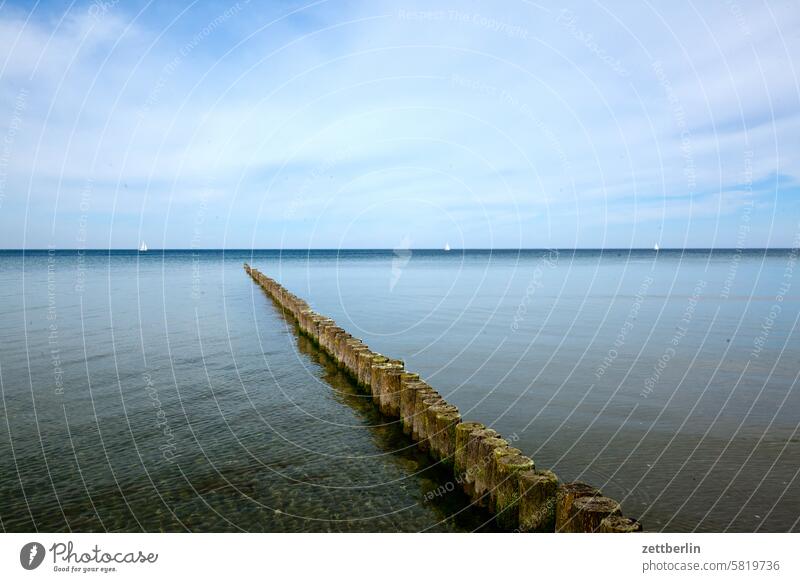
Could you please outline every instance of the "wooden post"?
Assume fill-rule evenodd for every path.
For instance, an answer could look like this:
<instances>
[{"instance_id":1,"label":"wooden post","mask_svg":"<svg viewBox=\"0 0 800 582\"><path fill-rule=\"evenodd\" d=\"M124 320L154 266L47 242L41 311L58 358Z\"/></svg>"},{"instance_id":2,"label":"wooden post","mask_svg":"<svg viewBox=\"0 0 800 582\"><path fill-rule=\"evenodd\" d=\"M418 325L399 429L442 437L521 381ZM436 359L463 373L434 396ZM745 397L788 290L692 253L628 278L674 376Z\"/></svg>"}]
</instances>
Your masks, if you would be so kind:
<instances>
[{"instance_id":1,"label":"wooden post","mask_svg":"<svg viewBox=\"0 0 800 582\"><path fill-rule=\"evenodd\" d=\"M597 531L618 533L642 530L638 521L623 517L618 503L587 484L577 482L558 485L557 477L550 471L536 471L532 460L513 447L495 431L475 422L462 422L458 409L444 401L440 394L419 379L419 375L405 371L403 361L390 359L369 349L361 340L353 337L331 319L315 313L306 301L290 292L279 283L245 263L244 269L286 315L291 315L299 331L311 339L357 382L361 389L372 395L373 401L386 416L399 417L404 432L435 458L453 468L455 479L469 496L497 514L497 524L504 528L522 531Z\"/></svg>"},{"instance_id":2,"label":"wooden post","mask_svg":"<svg viewBox=\"0 0 800 582\"><path fill-rule=\"evenodd\" d=\"M399 405L396 405L396 398L400 389L400 377L403 372L403 363L398 360L393 360L388 363L388 368L381 373L381 390L379 404L382 413L393 418L399 417Z\"/></svg>"},{"instance_id":3,"label":"wooden post","mask_svg":"<svg viewBox=\"0 0 800 582\"><path fill-rule=\"evenodd\" d=\"M462 422L455 427L455 443L454 466L454 472L457 479L464 480L467 467L467 444L472 432L486 429L485 425L478 422L471 421L467 422Z\"/></svg>"},{"instance_id":4,"label":"wooden post","mask_svg":"<svg viewBox=\"0 0 800 582\"><path fill-rule=\"evenodd\" d=\"M326 318L319 322L318 329L319 329L318 344L323 351L327 351L327 346L329 342L330 332L332 328L336 327L335 322L328 318Z\"/></svg>"},{"instance_id":5,"label":"wooden post","mask_svg":"<svg viewBox=\"0 0 800 582\"><path fill-rule=\"evenodd\" d=\"M432 423L429 410L433 406L446 403L437 392L424 396L421 402L421 406L417 411L419 419L419 439L418 444L422 450L429 451L431 446L430 438L432 434L435 434L435 416Z\"/></svg>"},{"instance_id":6,"label":"wooden post","mask_svg":"<svg viewBox=\"0 0 800 582\"><path fill-rule=\"evenodd\" d=\"M343 358L341 363L349 375L355 377L356 366L353 365L359 350L366 349L362 341L356 338L349 338L345 344L343 350Z\"/></svg>"},{"instance_id":7,"label":"wooden post","mask_svg":"<svg viewBox=\"0 0 800 582\"><path fill-rule=\"evenodd\" d=\"M413 441L419 443L421 439L421 433L424 433L424 413L427 408L424 403L424 400L428 397L439 394L431 388L420 387L422 388L417 389L415 394L414 411L412 419L412 429L411 436Z\"/></svg>"},{"instance_id":8,"label":"wooden post","mask_svg":"<svg viewBox=\"0 0 800 582\"><path fill-rule=\"evenodd\" d=\"M447 405L445 409L436 411L436 417L438 452L439 458L444 465L448 466L452 466L454 461L455 447L455 427L461 422L461 417L458 409L454 406Z\"/></svg>"},{"instance_id":9,"label":"wooden post","mask_svg":"<svg viewBox=\"0 0 800 582\"><path fill-rule=\"evenodd\" d=\"M519 474L534 469L534 461L523 455L514 454L502 456L497 460L497 472L499 480L495 488L495 510L497 517L497 523L506 529L513 529L517 527L519 522L518 504L519 496Z\"/></svg>"},{"instance_id":10,"label":"wooden post","mask_svg":"<svg viewBox=\"0 0 800 582\"><path fill-rule=\"evenodd\" d=\"M318 314L315 314L311 316L313 323L311 327L311 332L312 338L318 347L320 340L321 330L325 322L329 321L327 318Z\"/></svg>"},{"instance_id":11,"label":"wooden post","mask_svg":"<svg viewBox=\"0 0 800 582\"><path fill-rule=\"evenodd\" d=\"M447 420L454 416L458 418L458 409L454 406L448 404L442 399L441 403L430 406L426 412L426 430L431 454L436 460L441 460L447 458Z\"/></svg>"},{"instance_id":12,"label":"wooden post","mask_svg":"<svg viewBox=\"0 0 800 582\"><path fill-rule=\"evenodd\" d=\"M589 496L577 498L573 503L568 523L565 531L569 531L579 533L593 533L598 531L601 523L604 519L610 516L621 516L621 507L619 503L610 498L602 496Z\"/></svg>"},{"instance_id":13,"label":"wooden post","mask_svg":"<svg viewBox=\"0 0 800 582\"><path fill-rule=\"evenodd\" d=\"M484 429L472 431L467 442L465 460L465 473L464 484L465 492L474 499L475 497L475 477L481 467L485 462L481 455L481 443L484 439L498 437L497 431L489 428Z\"/></svg>"},{"instance_id":14,"label":"wooden post","mask_svg":"<svg viewBox=\"0 0 800 582\"><path fill-rule=\"evenodd\" d=\"M329 355L336 361L336 347L338 338L346 333L342 328L337 326L328 327L326 336L327 338L327 343L323 346Z\"/></svg>"},{"instance_id":15,"label":"wooden post","mask_svg":"<svg viewBox=\"0 0 800 582\"><path fill-rule=\"evenodd\" d=\"M372 367L373 365L385 363L388 359L384 356L370 351L365 359L359 361L359 380L368 393L372 394Z\"/></svg>"},{"instance_id":16,"label":"wooden post","mask_svg":"<svg viewBox=\"0 0 800 582\"><path fill-rule=\"evenodd\" d=\"M383 386L383 372L389 369L390 365L386 361L377 363L373 362L371 365L370 378L369 384L371 388L372 400L374 405L379 409L381 408L381 397Z\"/></svg>"},{"instance_id":17,"label":"wooden post","mask_svg":"<svg viewBox=\"0 0 800 582\"><path fill-rule=\"evenodd\" d=\"M583 497L596 497L602 495L601 491L583 482L562 483L557 489L556 510L556 532L566 532L571 531L571 527L569 523L573 505L576 499Z\"/></svg>"},{"instance_id":18,"label":"wooden post","mask_svg":"<svg viewBox=\"0 0 800 582\"><path fill-rule=\"evenodd\" d=\"M496 446L487 460L484 477L486 485L485 502L490 511L494 513L497 506L497 497L500 485L504 482L504 477L499 466L499 460L503 457L523 454L521 450L510 446L508 444Z\"/></svg>"},{"instance_id":19,"label":"wooden post","mask_svg":"<svg viewBox=\"0 0 800 582\"><path fill-rule=\"evenodd\" d=\"M473 495L474 500L480 505L488 508L490 504L490 495L494 484L492 480L493 465L495 464L495 455L508 454L509 444L507 441L498 435L481 439L477 444L479 463L475 464L473 479L474 486Z\"/></svg>"},{"instance_id":20,"label":"wooden post","mask_svg":"<svg viewBox=\"0 0 800 582\"><path fill-rule=\"evenodd\" d=\"M613 515L603 519L600 523L598 532L603 533L637 533L643 531L641 523L637 520L619 515Z\"/></svg>"},{"instance_id":21,"label":"wooden post","mask_svg":"<svg viewBox=\"0 0 800 582\"><path fill-rule=\"evenodd\" d=\"M400 418L402 431L406 434L410 434L411 430L410 422L413 409L410 404L414 395L414 388L419 382L419 375L415 373L404 371L400 376L400 386L399 391L396 397L398 412Z\"/></svg>"},{"instance_id":22,"label":"wooden post","mask_svg":"<svg viewBox=\"0 0 800 582\"><path fill-rule=\"evenodd\" d=\"M353 338L351 334L345 331L337 335L334 342L334 358L338 364L343 366L344 359L345 355L346 343Z\"/></svg>"},{"instance_id":23,"label":"wooden post","mask_svg":"<svg viewBox=\"0 0 800 582\"><path fill-rule=\"evenodd\" d=\"M384 414L396 418L400 418L400 402L403 378L409 376L413 379L418 379L418 374L405 372L403 363L399 361L393 368L386 373L385 378L385 385L383 395L383 405L385 410Z\"/></svg>"},{"instance_id":24,"label":"wooden post","mask_svg":"<svg viewBox=\"0 0 800 582\"><path fill-rule=\"evenodd\" d=\"M519 514L519 532L555 532L556 501L556 493L558 486L557 476L551 471L547 470L524 471L519 475L520 489Z\"/></svg>"}]
</instances>

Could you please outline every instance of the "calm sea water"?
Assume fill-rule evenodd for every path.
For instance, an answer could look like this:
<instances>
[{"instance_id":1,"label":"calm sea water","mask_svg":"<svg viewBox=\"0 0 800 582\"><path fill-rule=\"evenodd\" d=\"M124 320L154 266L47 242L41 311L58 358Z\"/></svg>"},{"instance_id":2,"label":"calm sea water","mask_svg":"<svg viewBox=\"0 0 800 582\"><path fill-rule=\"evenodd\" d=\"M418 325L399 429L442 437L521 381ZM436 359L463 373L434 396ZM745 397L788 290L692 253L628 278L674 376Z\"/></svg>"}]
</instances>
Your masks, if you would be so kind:
<instances>
[{"instance_id":1,"label":"calm sea water","mask_svg":"<svg viewBox=\"0 0 800 582\"><path fill-rule=\"evenodd\" d=\"M0 522L4 530L464 531L492 527L457 494L429 495L446 477L365 401L327 359L301 339L242 270L244 260L277 279L379 351L400 357L461 409L463 416L490 424L534 458L539 467L553 468L562 479L585 479L621 501L626 514L643 519L646 529L674 531L797 531L800 512L800 396L798 392L800 289L795 281L797 256L789 251L422 251L402 249L395 251L152 251L143 255L126 252L0 252Z\"/></svg>"}]
</instances>

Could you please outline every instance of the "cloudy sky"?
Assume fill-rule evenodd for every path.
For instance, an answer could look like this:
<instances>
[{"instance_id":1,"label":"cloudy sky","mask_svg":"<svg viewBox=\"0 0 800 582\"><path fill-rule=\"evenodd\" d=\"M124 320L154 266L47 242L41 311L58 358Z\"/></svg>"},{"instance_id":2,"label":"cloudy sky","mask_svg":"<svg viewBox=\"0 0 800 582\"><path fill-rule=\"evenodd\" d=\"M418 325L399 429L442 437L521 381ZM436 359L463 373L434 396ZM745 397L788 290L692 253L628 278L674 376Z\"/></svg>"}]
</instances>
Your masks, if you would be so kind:
<instances>
[{"instance_id":1,"label":"cloudy sky","mask_svg":"<svg viewBox=\"0 0 800 582\"><path fill-rule=\"evenodd\" d=\"M439 248L448 240L453 247L671 247L792 246L800 230L800 10L795 2L640 2L535 3L521 0L440 2L256 1L175 3L98 0L94 2L3 2L0 11L0 248L133 248L144 238L152 248Z\"/></svg>"}]
</instances>

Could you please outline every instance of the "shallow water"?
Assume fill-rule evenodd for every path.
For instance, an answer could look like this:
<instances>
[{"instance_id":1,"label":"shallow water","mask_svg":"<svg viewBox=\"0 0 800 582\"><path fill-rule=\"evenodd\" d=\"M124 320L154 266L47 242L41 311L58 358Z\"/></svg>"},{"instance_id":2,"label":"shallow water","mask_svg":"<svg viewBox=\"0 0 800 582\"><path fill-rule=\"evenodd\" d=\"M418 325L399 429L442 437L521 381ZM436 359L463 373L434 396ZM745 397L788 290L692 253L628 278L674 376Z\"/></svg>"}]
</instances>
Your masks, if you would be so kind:
<instances>
[{"instance_id":1,"label":"shallow water","mask_svg":"<svg viewBox=\"0 0 800 582\"><path fill-rule=\"evenodd\" d=\"M275 278L377 350L405 360L469 418L490 424L561 479L585 479L621 501L626 514L642 519L647 529L675 531L797 531L800 502L800 463L797 320L800 313L800 291L792 285L796 256L787 251L660 251L485 251L453 252L400 250L386 251L93 253L0 253L0 368L4 415L0 422L0 519L5 530L125 530L378 531L473 530L486 518L465 508L461 495L427 496L445 478L370 406L323 356L302 341L240 267L245 260Z\"/></svg>"}]
</instances>

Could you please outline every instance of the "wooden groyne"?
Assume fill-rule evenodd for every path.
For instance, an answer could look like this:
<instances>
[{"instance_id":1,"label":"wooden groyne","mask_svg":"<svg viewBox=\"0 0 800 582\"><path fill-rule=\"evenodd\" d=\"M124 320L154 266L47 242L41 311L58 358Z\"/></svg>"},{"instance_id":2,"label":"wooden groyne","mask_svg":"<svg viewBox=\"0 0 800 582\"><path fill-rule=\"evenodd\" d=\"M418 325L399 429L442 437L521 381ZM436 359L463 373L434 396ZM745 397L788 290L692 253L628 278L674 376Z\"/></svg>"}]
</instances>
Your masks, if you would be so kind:
<instances>
[{"instance_id":1,"label":"wooden groyne","mask_svg":"<svg viewBox=\"0 0 800 582\"><path fill-rule=\"evenodd\" d=\"M533 460L514 447L496 431L479 422L463 420L457 407L446 402L443 397L416 374L405 370L404 362L373 351L359 339L352 336L329 318L314 312L307 302L291 293L277 282L245 263L245 270L273 301L296 321L298 328L333 359L373 401L385 416L397 419L406 435L438 462L452 470L453 478L451 487L458 486L471 498L473 504L488 510L503 530L525 532L587 532L626 533L642 531L641 524L634 519L623 516L620 504L602 494L601 490L581 482L560 483L553 471L537 469Z\"/></svg>"}]
</instances>

